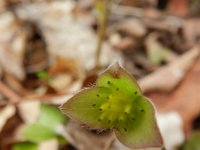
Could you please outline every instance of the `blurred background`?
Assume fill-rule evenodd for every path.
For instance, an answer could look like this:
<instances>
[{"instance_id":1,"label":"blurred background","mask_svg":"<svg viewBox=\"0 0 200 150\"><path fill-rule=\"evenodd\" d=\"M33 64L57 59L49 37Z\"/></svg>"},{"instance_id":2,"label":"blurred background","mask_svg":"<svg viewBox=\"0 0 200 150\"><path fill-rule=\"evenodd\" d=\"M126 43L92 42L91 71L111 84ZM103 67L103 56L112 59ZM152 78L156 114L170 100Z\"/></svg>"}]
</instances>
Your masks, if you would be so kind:
<instances>
[{"instance_id":1,"label":"blurred background","mask_svg":"<svg viewBox=\"0 0 200 150\"><path fill-rule=\"evenodd\" d=\"M113 135L111 131L99 132L80 125L62 114L58 107L65 102L78 91L82 88L90 86L94 84L98 74L111 64L118 61L135 77L146 96L151 98L156 107L158 124L167 150L200 150L200 42L200 0L93 0L0 0L0 117L0 150L125 150L131 150L127 147L122 145Z\"/></svg>"}]
</instances>

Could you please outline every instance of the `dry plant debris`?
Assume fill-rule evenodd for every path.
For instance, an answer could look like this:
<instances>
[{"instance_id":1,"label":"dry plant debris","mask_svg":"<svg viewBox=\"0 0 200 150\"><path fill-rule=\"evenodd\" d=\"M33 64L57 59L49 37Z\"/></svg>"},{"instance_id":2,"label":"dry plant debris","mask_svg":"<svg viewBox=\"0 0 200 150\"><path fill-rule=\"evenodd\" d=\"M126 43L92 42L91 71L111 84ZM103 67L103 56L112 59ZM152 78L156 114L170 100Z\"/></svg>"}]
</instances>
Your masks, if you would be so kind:
<instances>
[{"instance_id":1,"label":"dry plant debris","mask_svg":"<svg viewBox=\"0 0 200 150\"><path fill-rule=\"evenodd\" d=\"M167 148L179 150L176 146L180 144L184 138L192 138L187 139L181 150L186 149L195 143L194 132L198 132L200 128L199 123L200 110L199 91L199 67L200 63L199 56L200 18L200 0L144 0L140 1L136 0L129 0L113 1L107 27L107 32L103 44L101 55L101 64L99 69L94 69L96 56L96 47L98 40L98 36L97 31L99 27L99 22L96 9L94 5L95 0L55 0L51 1L45 0L0 0L0 104L0 150L23 150L22 147L42 150L49 149L54 150L59 147L61 150L68 149L80 149L127 150L130 149L120 143L113 135L110 131L103 131L97 134L96 130L91 131L86 127L80 126L76 123L70 120L67 125L61 124L56 126L55 130L49 130L38 125L31 125L38 122L41 114L41 106L47 106L56 108L72 96L83 87L95 84L96 77L103 69L114 62L120 61L127 70L137 79L145 94L153 99L159 115L158 120L165 124L160 126ZM28 127L30 129L30 125L39 130L44 129L45 133L40 137L53 137L35 144L29 141L22 141L21 129ZM171 135L171 130L176 130L177 139L175 141ZM181 132L183 124L185 135ZM63 137L67 143L61 143L64 139L59 137ZM169 118L170 125L166 122ZM176 113L178 117L174 117Z\"/></svg>"}]
</instances>

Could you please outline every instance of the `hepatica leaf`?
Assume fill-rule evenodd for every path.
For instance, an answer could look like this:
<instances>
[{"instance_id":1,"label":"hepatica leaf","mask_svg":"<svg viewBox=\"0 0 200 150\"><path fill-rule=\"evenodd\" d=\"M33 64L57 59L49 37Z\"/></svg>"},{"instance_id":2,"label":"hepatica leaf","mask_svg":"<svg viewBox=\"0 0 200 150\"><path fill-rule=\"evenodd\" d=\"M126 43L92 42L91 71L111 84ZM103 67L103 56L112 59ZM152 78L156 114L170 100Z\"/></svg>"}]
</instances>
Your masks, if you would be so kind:
<instances>
[{"instance_id":1,"label":"hepatica leaf","mask_svg":"<svg viewBox=\"0 0 200 150\"><path fill-rule=\"evenodd\" d=\"M57 136L56 132L52 131L51 129L47 128L44 126L40 124L34 123L36 124L31 124L26 126L23 130L22 132L22 136L26 139L32 142L38 143L46 140L52 139L57 137Z\"/></svg>"},{"instance_id":2,"label":"hepatica leaf","mask_svg":"<svg viewBox=\"0 0 200 150\"><path fill-rule=\"evenodd\" d=\"M56 127L57 126L61 124L65 124L67 123L67 119L57 107L52 106L45 104L41 104L40 109L40 115L38 119L37 123L44 125L44 126L54 130Z\"/></svg>"},{"instance_id":3,"label":"hepatica leaf","mask_svg":"<svg viewBox=\"0 0 200 150\"><path fill-rule=\"evenodd\" d=\"M34 143L28 142L20 142L22 143L17 143L13 145L11 149L14 150L38 150L38 145Z\"/></svg>"},{"instance_id":4,"label":"hepatica leaf","mask_svg":"<svg viewBox=\"0 0 200 150\"><path fill-rule=\"evenodd\" d=\"M155 114L154 108L151 102L143 95L141 90L135 80L121 67L117 63L107 69L105 72L100 75L96 82L96 85L92 87L83 90L78 93L61 106L61 110L70 117L87 125L93 128L109 128L113 129L118 139L124 144L130 147L134 148L157 147L162 147L162 139L156 123Z\"/></svg>"}]
</instances>

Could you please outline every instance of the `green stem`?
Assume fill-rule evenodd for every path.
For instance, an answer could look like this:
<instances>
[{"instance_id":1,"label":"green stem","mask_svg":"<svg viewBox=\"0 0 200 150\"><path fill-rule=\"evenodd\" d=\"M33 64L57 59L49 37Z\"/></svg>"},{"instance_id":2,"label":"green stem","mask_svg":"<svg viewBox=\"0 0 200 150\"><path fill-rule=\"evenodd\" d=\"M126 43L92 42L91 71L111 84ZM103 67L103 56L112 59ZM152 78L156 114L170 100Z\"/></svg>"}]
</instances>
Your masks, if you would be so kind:
<instances>
[{"instance_id":1,"label":"green stem","mask_svg":"<svg viewBox=\"0 0 200 150\"><path fill-rule=\"evenodd\" d=\"M103 14L104 14L103 20L99 22L101 23L100 24L98 30L98 42L96 52L96 68L99 68L100 66L100 59L101 51L103 44L104 39L105 37L107 24L110 10L110 5L112 0L105 0L104 6L105 5Z\"/></svg>"}]
</instances>

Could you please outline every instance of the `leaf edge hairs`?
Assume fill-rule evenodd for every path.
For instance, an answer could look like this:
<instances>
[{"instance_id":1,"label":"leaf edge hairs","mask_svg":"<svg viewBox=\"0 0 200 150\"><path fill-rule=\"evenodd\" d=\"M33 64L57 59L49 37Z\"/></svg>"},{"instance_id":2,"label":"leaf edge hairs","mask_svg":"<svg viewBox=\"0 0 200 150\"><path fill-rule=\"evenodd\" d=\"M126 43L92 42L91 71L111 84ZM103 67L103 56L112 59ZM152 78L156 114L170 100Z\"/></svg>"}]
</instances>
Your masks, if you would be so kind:
<instances>
[{"instance_id":1,"label":"leaf edge hairs","mask_svg":"<svg viewBox=\"0 0 200 150\"><path fill-rule=\"evenodd\" d=\"M129 147L134 148L148 148L163 147L163 142L156 120L155 113L155 109L153 103L147 98L143 96L142 91L134 78L124 69L117 63L107 68L103 73L99 75L95 85L91 87L83 89L76 94L72 97L60 107L61 111L72 119L87 125L92 128L101 129L109 128L114 130L116 136L120 142Z\"/></svg>"}]
</instances>

